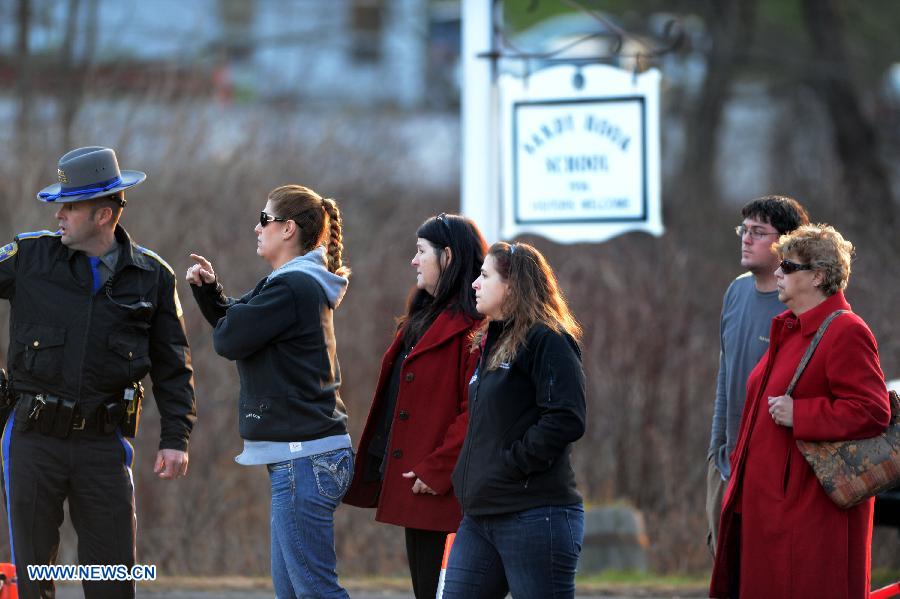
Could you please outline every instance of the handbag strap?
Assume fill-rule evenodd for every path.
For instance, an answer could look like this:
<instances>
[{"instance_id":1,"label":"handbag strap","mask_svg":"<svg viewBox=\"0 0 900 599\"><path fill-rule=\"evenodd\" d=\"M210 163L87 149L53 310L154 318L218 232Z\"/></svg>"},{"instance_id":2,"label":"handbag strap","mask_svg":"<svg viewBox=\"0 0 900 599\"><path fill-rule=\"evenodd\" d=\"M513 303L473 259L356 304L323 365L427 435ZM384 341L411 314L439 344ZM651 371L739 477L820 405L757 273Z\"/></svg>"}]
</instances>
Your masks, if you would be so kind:
<instances>
[{"instance_id":1,"label":"handbag strap","mask_svg":"<svg viewBox=\"0 0 900 599\"><path fill-rule=\"evenodd\" d=\"M841 309L833 312L826 318L820 326L805 352L784 395L790 395L803 371L807 365L812 355L831 322L840 315L849 311Z\"/></svg>"}]
</instances>

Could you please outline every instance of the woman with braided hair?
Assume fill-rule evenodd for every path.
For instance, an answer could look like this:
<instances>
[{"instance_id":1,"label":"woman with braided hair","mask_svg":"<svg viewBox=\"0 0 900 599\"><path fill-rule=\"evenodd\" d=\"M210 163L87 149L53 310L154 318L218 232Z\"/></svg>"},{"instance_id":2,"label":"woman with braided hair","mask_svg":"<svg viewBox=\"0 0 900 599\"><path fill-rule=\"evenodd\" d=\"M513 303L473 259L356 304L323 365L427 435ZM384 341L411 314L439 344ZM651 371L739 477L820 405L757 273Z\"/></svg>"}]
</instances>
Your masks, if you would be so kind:
<instances>
[{"instance_id":1,"label":"woman with braided hair","mask_svg":"<svg viewBox=\"0 0 900 599\"><path fill-rule=\"evenodd\" d=\"M239 405L239 427L245 450L234 459L242 465L267 465L271 484L271 569L277 597L349 597L337 579L332 515L347 489L353 473L353 457L345 407L339 396L340 378L332 316L348 286L349 269L342 263L342 221L336 202L300 185L285 185L272 190L256 226L257 252L274 270L239 300L225 296L211 263L202 256L190 254L195 263L185 275L204 316L215 327L213 337L216 353L236 362L241 382Z\"/></svg>"}]
</instances>

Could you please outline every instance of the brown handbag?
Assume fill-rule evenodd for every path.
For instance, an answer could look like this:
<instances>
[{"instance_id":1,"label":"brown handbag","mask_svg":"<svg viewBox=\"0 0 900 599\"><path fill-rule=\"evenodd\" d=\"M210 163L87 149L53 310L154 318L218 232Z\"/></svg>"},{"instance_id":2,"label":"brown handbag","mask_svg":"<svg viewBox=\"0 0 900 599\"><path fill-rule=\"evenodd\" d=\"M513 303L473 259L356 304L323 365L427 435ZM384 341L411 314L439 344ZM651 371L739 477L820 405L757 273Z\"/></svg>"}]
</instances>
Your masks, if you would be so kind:
<instances>
[{"instance_id":1,"label":"brown handbag","mask_svg":"<svg viewBox=\"0 0 900 599\"><path fill-rule=\"evenodd\" d=\"M829 442L796 441L798 448L811 467L825 491L835 504L842 508L849 508L866 499L900 484L900 398L894 390L889 392L891 419L887 429L880 435L866 439ZM846 310L838 310L831 314L821 325L806 351L785 394L789 396L831 321Z\"/></svg>"}]
</instances>

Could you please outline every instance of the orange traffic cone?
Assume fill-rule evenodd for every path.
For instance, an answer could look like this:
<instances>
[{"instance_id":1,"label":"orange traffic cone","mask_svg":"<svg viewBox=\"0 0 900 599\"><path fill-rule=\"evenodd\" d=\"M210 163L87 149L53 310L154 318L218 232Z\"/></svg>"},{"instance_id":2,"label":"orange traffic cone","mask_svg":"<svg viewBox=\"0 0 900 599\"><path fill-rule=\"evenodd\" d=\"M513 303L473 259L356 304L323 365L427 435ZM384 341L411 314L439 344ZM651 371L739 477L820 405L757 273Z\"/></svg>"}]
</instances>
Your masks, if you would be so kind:
<instances>
[{"instance_id":1,"label":"orange traffic cone","mask_svg":"<svg viewBox=\"0 0 900 599\"><path fill-rule=\"evenodd\" d=\"M0 599L18 599L17 581L15 565L10 563L0 563Z\"/></svg>"},{"instance_id":2,"label":"orange traffic cone","mask_svg":"<svg viewBox=\"0 0 900 599\"><path fill-rule=\"evenodd\" d=\"M455 533L449 533L445 542L445 547L442 559L441 569L439 579L436 595L436 599L442 599L445 582L446 571L452 546L455 538Z\"/></svg>"}]
</instances>

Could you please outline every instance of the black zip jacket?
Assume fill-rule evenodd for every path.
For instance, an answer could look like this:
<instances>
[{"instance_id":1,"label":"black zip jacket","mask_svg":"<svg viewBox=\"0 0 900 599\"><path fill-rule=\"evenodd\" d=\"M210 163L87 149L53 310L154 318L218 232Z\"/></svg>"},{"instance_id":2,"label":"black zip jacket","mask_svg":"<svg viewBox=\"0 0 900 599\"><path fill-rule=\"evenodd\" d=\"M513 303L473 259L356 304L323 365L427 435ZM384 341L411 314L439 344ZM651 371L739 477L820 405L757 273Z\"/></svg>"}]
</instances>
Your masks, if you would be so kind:
<instances>
[{"instance_id":1,"label":"black zip jacket","mask_svg":"<svg viewBox=\"0 0 900 599\"><path fill-rule=\"evenodd\" d=\"M484 368L503 326L502 322L491 322L489 327L482 357L469 385L469 422L467 434L452 477L454 490L466 515L489 515L510 513L547 505L567 505L580 502L570 461L570 445L582 436L585 430L585 381L578 344L571 336L553 330L542 324L534 325L528 333L525 344L511 362L489 371Z\"/></svg>"},{"instance_id":2,"label":"black zip jacket","mask_svg":"<svg viewBox=\"0 0 900 599\"><path fill-rule=\"evenodd\" d=\"M239 432L243 439L259 441L303 441L347 433L345 407L339 396L340 379L333 325L333 311L322 288L311 275L294 271L269 280L263 278L255 288L240 299L226 297L219 283L191 287L203 314L214 327L214 345L218 354L236 362L241 383L239 405Z\"/></svg>"},{"instance_id":3,"label":"black zip jacket","mask_svg":"<svg viewBox=\"0 0 900 599\"><path fill-rule=\"evenodd\" d=\"M88 415L106 400L122 399L125 388L151 374L153 393L161 415L161 449L186 450L196 414L190 356L172 269L157 254L133 244L124 228L116 226L115 235L121 249L116 270L105 287L93 295L91 267L85 254L62 245L59 234L48 231L18 234L12 243L0 248L0 296L11 303L8 367L16 393L43 393L76 400L82 415Z\"/></svg>"}]
</instances>

